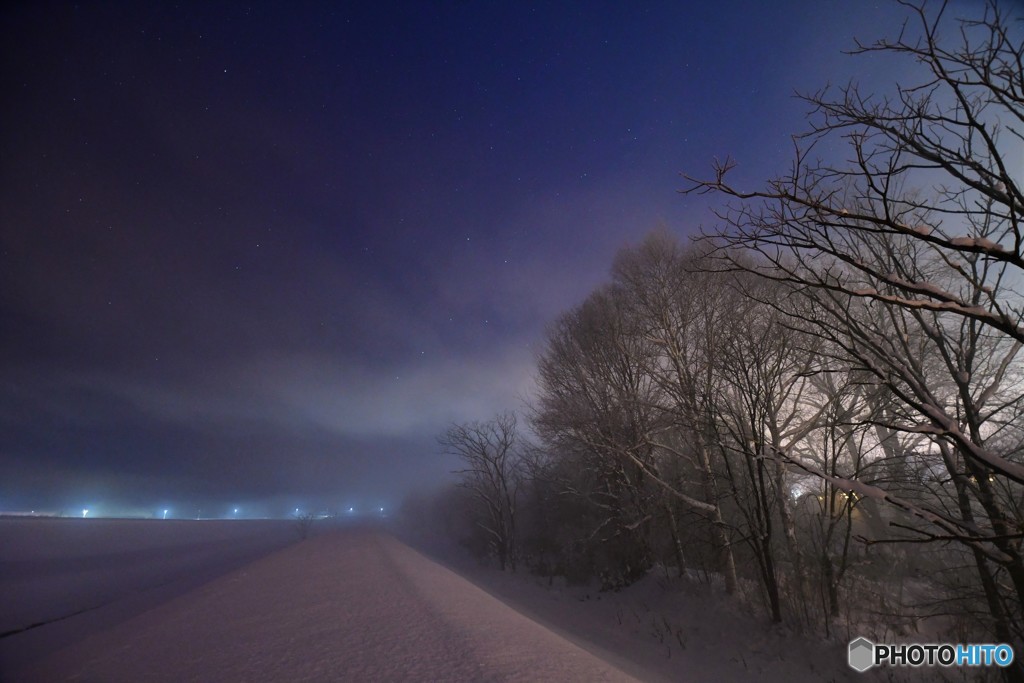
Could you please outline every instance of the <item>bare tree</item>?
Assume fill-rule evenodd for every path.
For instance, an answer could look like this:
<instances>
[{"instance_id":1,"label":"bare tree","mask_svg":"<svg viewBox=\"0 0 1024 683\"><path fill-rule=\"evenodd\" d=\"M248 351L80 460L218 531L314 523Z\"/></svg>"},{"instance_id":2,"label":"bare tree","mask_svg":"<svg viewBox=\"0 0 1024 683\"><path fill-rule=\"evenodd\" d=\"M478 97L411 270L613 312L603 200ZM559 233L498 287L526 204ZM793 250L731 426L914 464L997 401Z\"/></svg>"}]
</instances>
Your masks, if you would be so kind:
<instances>
[{"instance_id":1,"label":"bare tree","mask_svg":"<svg viewBox=\"0 0 1024 683\"><path fill-rule=\"evenodd\" d=\"M561 482L568 495L585 496L592 508L601 511L589 536L604 540L607 549L616 548L616 574L609 583L629 582L638 578L650 565L648 538L659 497L651 490L652 485L701 505L691 497L674 489L663 474L652 445L653 435L669 426L655 406L661 400L658 386L644 370L643 357L653 351L650 343L634 333L631 316L620 291L605 287L591 295L581 306L562 317L549 331L547 347L538 366L539 393L533 418L534 426L552 452L578 463L583 472Z\"/></svg>"},{"instance_id":2,"label":"bare tree","mask_svg":"<svg viewBox=\"0 0 1024 683\"><path fill-rule=\"evenodd\" d=\"M651 234L638 248L622 250L617 256L613 269L615 281L623 291L636 318L637 332L654 345L654 352L638 359L663 392L666 399L658 406L665 411L680 437L678 448L667 435L652 437L651 445L690 466L700 478L701 501L707 506L693 508L711 522L713 542L727 593L734 594L737 587L736 568L727 526L723 517L720 502L722 495L712 463L715 440L715 397L720 389L717 368L724 333L730 326L725 323L735 293L718 277L700 272L694 267L702 255L692 249L685 250L666 232Z\"/></svg>"},{"instance_id":3,"label":"bare tree","mask_svg":"<svg viewBox=\"0 0 1024 683\"><path fill-rule=\"evenodd\" d=\"M297 512L293 515L295 522L295 529L301 540L307 539L311 533L317 517L313 512L305 512L301 513Z\"/></svg>"},{"instance_id":4,"label":"bare tree","mask_svg":"<svg viewBox=\"0 0 1024 683\"><path fill-rule=\"evenodd\" d=\"M904 542L959 543L973 558L977 583L988 607L993 635L1007 642L1024 643L1024 524L1020 503L1024 478L1019 425L1024 418L1021 349L1024 344L1024 199L1020 160L1024 142L1024 45L1018 21L991 2L979 18L950 23L946 6L903 3L913 17L896 38L858 46L855 52L912 58L922 70L919 82L899 86L892 97L867 96L852 84L834 93L827 89L804 98L813 106L811 132L796 138L796 157L790 173L770 181L764 190L743 191L728 182L731 160L717 165L712 180L694 180L687 192L717 192L741 201L720 214L726 227L709 238L720 247L720 268L744 270L789 284L806 303L791 322L839 351L847 361L885 387L893 399L887 411L874 417L882 432L924 435L930 445L919 454L928 472L945 471L946 491L937 486L909 494L882 486L867 486L856 472L829 474L800 460L792 449L776 449L770 454L813 472L846 492L885 500L917 519ZM820 140L838 140L849 149L850 163L830 163L812 157ZM1024 668L1016 663L1006 674L1013 680L1024 680ZM941 34L948 29L955 35L949 44Z\"/></svg>"},{"instance_id":5,"label":"bare tree","mask_svg":"<svg viewBox=\"0 0 1024 683\"><path fill-rule=\"evenodd\" d=\"M720 414L719 427L726 468L736 503L744 519L745 537L753 550L768 597L773 620L782 621L782 559L787 563L792 609L807 622L807 581L802 547L797 541L789 476L784 464L770 455L777 451L787 451L803 441L820 423L822 412L808 382L817 359L798 344L798 333L782 325L777 310L763 302L773 302L787 293L784 289L759 283L759 297L746 299L733 308L730 324L734 330L721 350L720 374L724 380L719 395ZM779 555L775 541L776 537L787 552Z\"/></svg>"},{"instance_id":6,"label":"bare tree","mask_svg":"<svg viewBox=\"0 0 1024 683\"><path fill-rule=\"evenodd\" d=\"M510 568L515 572L517 564L517 550L516 528L518 492L522 477L522 454L517 448L517 419L513 413L505 413L483 423L454 424L438 439L447 452L460 458L467 467L456 472L462 476L460 485L470 491L481 507L482 513L476 521L477 526L485 533L502 569Z\"/></svg>"},{"instance_id":7,"label":"bare tree","mask_svg":"<svg viewBox=\"0 0 1024 683\"><path fill-rule=\"evenodd\" d=\"M1009 18L992 3L981 20L961 21L958 50L941 46L938 32L946 8L944 3L933 18L922 7L908 3L920 25L916 40L903 31L898 38L858 47L855 53L880 52L910 56L927 69L922 83L899 87L895 99L865 96L852 84L833 97L828 89L804 98L815 107L812 132L799 137L792 173L772 180L764 191L744 191L728 183L731 160L717 165L714 180L695 180L685 192L716 192L747 201L720 214L729 228L716 235L718 242L758 254L755 264L736 262L726 250L720 254L728 266L746 269L808 289L830 291L841 306L849 299L869 301L914 312L966 318L992 334L1024 345L1024 223L1024 191L1019 184L1024 115L1024 41ZM1024 483L1024 464L986 454L948 415L927 415L934 428L982 464L1019 483ZM850 146L853 166L832 166L811 157L815 141L838 136ZM928 259L932 268L912 268L917 259ZM927 182L931 191L907 189ZM944 282L931 277L941 267ZM1007 347L1010 362L1018 345Z\"/></svg>"},{"instance_id":8,"label":"bare tree","mask_svg":"<svg viewBox=\"0 0 1024 683\"><path fill-rule=\"evenodd\" d=\"M864 476L870 446L866 443L872 434L869 411L872 403L869 397L879 390L872 382L862 382L863 374L851 371L841 362L835 362L827 351L817 354L818 366L810 378L815 398L823 406L818 427L803 440L793 445L793 451L806 461L814 463L819 470L832 476L849 473L856 477ZM812 501L810 519L809 539L817 561L819 594L822 602L822 616L826 635L831 635L832 621L840 616L840 588L849 569L854 528L854 512L862 527L871 526L871 531L861 530L861 534L868 534L873 538L884 537L875 499L859 499L824 480L820 489L815 486L801 493L799 500Z\"/></svg>"}]
</instances>

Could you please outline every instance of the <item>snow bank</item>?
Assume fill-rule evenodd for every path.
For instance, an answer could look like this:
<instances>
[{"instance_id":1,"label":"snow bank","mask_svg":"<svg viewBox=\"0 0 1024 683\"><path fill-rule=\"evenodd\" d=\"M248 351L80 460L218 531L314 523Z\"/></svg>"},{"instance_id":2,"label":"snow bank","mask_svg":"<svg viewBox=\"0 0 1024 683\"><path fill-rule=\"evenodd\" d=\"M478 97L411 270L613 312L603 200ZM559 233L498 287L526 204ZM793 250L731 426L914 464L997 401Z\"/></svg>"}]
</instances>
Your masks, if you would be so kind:
<instances>
[{"instance_id":1,"label":"snow bank","mask_svg":"<svg viewBox=\"0 0 1024 683\"><path fill-rule=\"evenodd\" d=\"M469 563L462 556L445 554L441 560L454 566L463 575L523 613L641 679L649 681L753 681L787 683L795 681L855 681L859 677L847 665L846 643L799 636L748 612L736 599L727 597L720 583L700 583L695 579L668 578L659 570L653 570L645 579L618 592L601 592L589 586L567 586L559 579L550 587L547 580L525 574L508 574Z\"/></svg>"},{"instance_id":2,"label":"snow bank","mask_svg":"<svg viewBox=\"0 0 1024 683\"><path fill-rule=\"evenodd\" d=\"M465 580L390 537L371 530L350 529L325 534L286 548L58 653L16 676L16 680L31 681L277 681L481 680L498 681L635 681L614 667L517 612Z\"/></svg>"}]
</instances>

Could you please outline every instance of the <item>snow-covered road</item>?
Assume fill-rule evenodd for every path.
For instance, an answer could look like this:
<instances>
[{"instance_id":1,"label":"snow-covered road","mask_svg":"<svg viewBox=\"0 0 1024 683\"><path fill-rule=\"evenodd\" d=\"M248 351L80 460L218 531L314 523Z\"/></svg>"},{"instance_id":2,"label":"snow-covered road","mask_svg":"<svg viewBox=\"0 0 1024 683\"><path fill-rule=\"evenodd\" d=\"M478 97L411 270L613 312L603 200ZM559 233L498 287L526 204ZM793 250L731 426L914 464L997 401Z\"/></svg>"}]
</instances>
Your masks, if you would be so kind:
<instances>
[{"instance_id":1,"label":"snow-covered road","mask_svg":"<svg viewBox=\"0 0 1024 683\"><path fill-rule=\"evenodd\" d=\"M93 635L17 674L17 680L34 681L404 681L628 681L634 678L517 612L469 582L389 536L368 528L327 532L263 558L110 629Z\"/></svg>"}]
</instances>

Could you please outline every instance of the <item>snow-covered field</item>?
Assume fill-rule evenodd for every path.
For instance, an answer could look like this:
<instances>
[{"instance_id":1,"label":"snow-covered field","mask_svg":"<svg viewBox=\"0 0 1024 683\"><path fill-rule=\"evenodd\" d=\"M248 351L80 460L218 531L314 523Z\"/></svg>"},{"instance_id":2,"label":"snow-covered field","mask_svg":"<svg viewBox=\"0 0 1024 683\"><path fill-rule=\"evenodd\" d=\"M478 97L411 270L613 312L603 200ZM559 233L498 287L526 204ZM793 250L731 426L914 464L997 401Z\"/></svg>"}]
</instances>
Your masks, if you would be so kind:
<instances>
[{"instance_id":1,"label":"snow-covered field","mask_svg":"<svg viewBox=\"0 0 1024 683\"><path fill-rule=\"evenodd\" d=\"M385 681L626 681L634 679L598 657L512 609L476 586L386 534L369 528L327 531L249 564L118 625L88 637L14 674L18 681Z\"/></svg>"},{"instance_id":2,"label":"snow-covered field","mask_svg":"<svg viewBox=\"0 0 1024 683\"><path fill-rule=\"evenodd\" d=\"M130 520L55 518L0 518L0 635L0 681L10 681L10 671L99 630L108 628L167 600L298 540L293 522L265 520L253 521Z\"/></svg>"}]
</instances>

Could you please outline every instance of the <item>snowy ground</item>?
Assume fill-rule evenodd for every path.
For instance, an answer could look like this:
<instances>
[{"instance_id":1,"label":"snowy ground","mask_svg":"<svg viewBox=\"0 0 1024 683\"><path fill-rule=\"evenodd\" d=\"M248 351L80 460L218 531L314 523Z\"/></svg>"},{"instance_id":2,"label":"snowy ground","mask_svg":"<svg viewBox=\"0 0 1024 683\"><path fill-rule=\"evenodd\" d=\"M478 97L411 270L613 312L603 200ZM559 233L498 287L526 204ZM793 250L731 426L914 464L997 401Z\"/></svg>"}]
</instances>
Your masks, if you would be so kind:
<instances>
[{"instance_id":1,"label":"snowy ground","mask_svg":"<svg viewBox=\"0 0 1024 683\"><path fill-rule=\"evenodd\" d=\"M201 521L28 518L4 518L0 520L0 635L0 681L8 681L10 671L97 631L108 628L217 577L298 540L293 521Z\"/></svg>"},{"instance_id":2,"label":"snowy ground","mask_svg":"<svg viewBox=\"0 0 1024 683\"><path fill-rule=\"evenodd\" d=\"M446 680L843 681L861 679L845 665L845 647L774 630L724 597L718 587L679 580L657 573L616 594L482 568L446 547L430 546L434 561L375 528L318 528L313 538L298 544L295 522L168 522L112 520L0 520L0 622L7 633L41 621L57 621L0 638L0 681L195 681Z\"/></svg>"},{"instance_id":3,"label":"snowy ground","mask_svg":"<svg viewBox=\"0 0 1024 683\"><path fill-rule=\"evenodd\" d=\"M476 586L389 536L371 529L351 529L326 532L267 556L122 623L61 650L10 676L14 681L395 681L404 680L441 681L626 681L634 679L598 657L512 609Z\"/></svg>"},{"instance_id":4,"label":"snowy ground","mask_svg":"<svg viewBox=\"0 0 1024 683\"><path fill-rule=\"evenodd\" d=\"M670 577L656 571L636 584L618 592L601 592L593 588L567 586L523 573L513 574L485 568L448 546L431 542L423 550L512 607L641 679L649 681L766 681L770 682L887 680L878 670L865 675L856 674L847 665L846 645L787 632L745 611L718 586Z\"/></svg>"}]
</instances>

